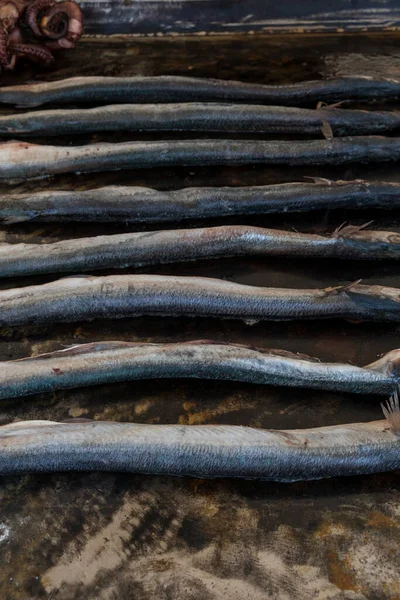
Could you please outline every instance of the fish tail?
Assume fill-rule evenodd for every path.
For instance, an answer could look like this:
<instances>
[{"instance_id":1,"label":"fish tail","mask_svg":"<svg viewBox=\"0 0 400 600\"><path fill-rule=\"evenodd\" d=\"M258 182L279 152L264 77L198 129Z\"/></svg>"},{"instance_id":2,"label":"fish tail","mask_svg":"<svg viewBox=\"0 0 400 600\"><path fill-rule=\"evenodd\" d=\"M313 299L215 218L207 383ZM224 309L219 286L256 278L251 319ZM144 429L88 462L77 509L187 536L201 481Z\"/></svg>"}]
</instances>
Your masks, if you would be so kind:
<instances>
[{"instance_id":1,"label":"fish tail","mask_svg":"<svg viewBox=\"0 0 400 600\"><path fill-rule=\"evenodd\" d=\"M324 184L330 186L337 184L337 182L336 181L325 178L312 176L305 176L302 178L310 180L314 183L317 184Z\"/></svg>"},{"instance_id":2,"label":"fish tail","mask_svg":"<svg viewBox=\"0 0 400 600\"><path fill-rule=\"evenodd\" d=\"M400 409L399 394L397 389L390 398L385 402L387 404L381 403L382 410L385 417L390 427L395 434L400 436Z\"/></svg>"}]
</instances>

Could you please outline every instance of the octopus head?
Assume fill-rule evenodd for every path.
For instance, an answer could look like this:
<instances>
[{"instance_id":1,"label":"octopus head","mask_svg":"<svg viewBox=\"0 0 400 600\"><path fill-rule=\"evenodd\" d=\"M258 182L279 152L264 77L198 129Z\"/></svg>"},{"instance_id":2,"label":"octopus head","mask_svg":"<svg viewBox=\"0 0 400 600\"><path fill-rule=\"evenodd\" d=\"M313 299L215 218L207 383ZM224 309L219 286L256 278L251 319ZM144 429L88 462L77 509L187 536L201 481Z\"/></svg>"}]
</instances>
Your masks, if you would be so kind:
<instances>
[{"instance_id":1,"label":"octopus head","mask_svg":"<svg viewBox=\"0 0 400 600\"><path fill-rule=\"evenodd\" d=\"M83 15L78 5L72 0L67 0L60 2L53 0L0 0L0 71L13 69L19 57L24 57L47 66L54 61L52 50L58 50L73 47L83 32Z\"/></svg>"}]
</instances>

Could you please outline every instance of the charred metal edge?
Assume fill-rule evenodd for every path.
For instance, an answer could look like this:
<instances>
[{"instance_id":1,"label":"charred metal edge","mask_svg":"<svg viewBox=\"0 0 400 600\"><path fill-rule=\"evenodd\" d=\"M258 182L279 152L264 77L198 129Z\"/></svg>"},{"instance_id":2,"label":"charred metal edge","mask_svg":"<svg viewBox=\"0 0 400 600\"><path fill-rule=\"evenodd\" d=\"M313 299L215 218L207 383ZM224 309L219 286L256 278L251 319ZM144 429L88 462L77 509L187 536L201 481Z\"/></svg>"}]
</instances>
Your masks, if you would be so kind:
<instances>
[{"instance_id":1,"label":"charred metal edge","mask_svg":"<svg viewBox=\"0 0 400 600\"><path fill-rule=\"evenodd\" d=\"M81 2L85 17L85 32L91 34L171 34L212 33L265 32L342 31L366 31L388 29L392 31L400 26L400 0L385 0L381 2L374 0L363 0L360 4L356 1L338 0L331 9L324 0L315 0L306 3L293 0L283 0L278 3L267 3L260 0L240 0L234 3L219 2L218 0L184 0L180 1L152 0L139 0L129 3L101 1L94 2Z\"/></svg>"}]
</instances>

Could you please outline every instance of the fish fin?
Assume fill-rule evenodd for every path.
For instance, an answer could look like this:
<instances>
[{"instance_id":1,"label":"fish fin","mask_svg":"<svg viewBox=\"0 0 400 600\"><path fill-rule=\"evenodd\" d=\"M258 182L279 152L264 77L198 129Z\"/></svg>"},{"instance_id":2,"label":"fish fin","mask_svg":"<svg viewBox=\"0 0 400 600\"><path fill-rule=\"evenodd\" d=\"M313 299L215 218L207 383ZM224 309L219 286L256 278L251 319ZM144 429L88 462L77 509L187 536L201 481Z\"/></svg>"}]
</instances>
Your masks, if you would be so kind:
<instances>
[{"instance_id":1,"label":"fish fin","mask_svg":"<svg viewBox=\"0 0 400 600\"><path fill-rule=\"evenodd\" d=\"M343 100L332 104L328 104L327 102L323 101L319 101L316 106L316 110L325 109L329 110L330 109L334 109L339 107L348 102L347 100Z\"/></svg>"},{"instance_id":2,"label":"fish fin","mask_svg":"<svg viewBox=\"0 0 400 600\"><path fill-rule=\"evenodd\" d=\"M398 390L387 400L386 404L381 403L382 410L385 417L389 425L392 430L396 435L400 435L400 406Z\"/></svg>"},{"instance_id":3,"label":"fish fin","mask_svg":"<svg viewBox=\"0 0 400 600\"><path fill-rule=\"evenodd\" d=\"M234 343L217 340L203 339L191 340L185 342L181 342L180 345L220 345L251 350L268 355L285 357L312 362L322 363L320 359L298 352L292 352L281 349L269 348L246 344Z\"/></svg>"},{"instance_id":4,"label":"fish fin","mask_svg":"<svg viewBox=\"0 0 400 600\"><path fill-rule=\"evenodd\" d=\"M255 348L260 352L274 356L280 356L286 358L290 358L298 360L302 360L315 363L321 363L321 359L314 357L301 353L296 352L292 352L280 349L263 349Z\"/></svg>"},{"instance_id":5,"label":"fish fin","mask_svg":"<svg viewBox=\"0 0 400 600\"><path fill-rule=\"evenodd\" d=\"M352 180L336 180L336 182L335 183L339 185L354 184L363 184L367 187L371 184L367 181L362 179L354 179Z\"/></svg>"},{"instance_id":6,"label":"fish fin","mask_svg":"<svg viewBox=\"0 0 400 600\"><path fill-rule=\"evenodd\" d=\"M323 135L326 140L332 140L333 138L334 137L332 128L328 121L324 120L322 122L321 131Z\"/></svg>"},{"instance_id":7,"label":"fish fin","mask_svg":"<svg viewBox=\"0 0 400 600\"><path fill-rule=\"evenodd\" d=\"M0 432L7 430L14 430L30 428L35 427L33 428L51 425L57 425L58 422L47 420L24 420L22 421L17 421L5 424L0 426Z\"/></svg>"},{"instance_id":8,"label":"fish fin","mask_svg":"<svg viewBox=\"0 0 400 600\"><path fill-rule=\"evenodd\" d=\"M302 178L311 180L315 183L322 183L331 186L331 185L335 185L337 182L330 180L326 178L309 176L305 176Z\"/></svg>"},{"instance_id":9,"label":"fish fin","mask_svg":"<svg viewBox=\"0 0 400 600\"><path fill-rule=\"evenodd\" d=\"M39 360L53 359L57 357L63 357L94 352L100 352L104 350L111 350L120 348L135 347L141 346L144 344L140 342L110 341L99 342L91 342L83 344L76 344L67 346L62 349L21 358L10 362L36 361ZM153 344L145 344L149 346Z\"/></svg>"},{"instance_id":10,"label":"fish fin","mask_svg":"<svg viewBox=\"0 0 400 600\"><path fill-rule=\"evenodd\" d=\"M335 229L332 235L332 237L336 237L339 232L340 232L344 229L345 229L347 225L347 221L345 221Z\"/></svg>"},{"instance_id":11,"label":"fish fin","mask_svg":"<svg viewBox=\"0 0 400 600\"><path fill-rule=\"evenodd\" d=\"M369 226L375 221L372 220L362 225L347 225L345 222L335 229L331 237L335 238L351 236L351 235L359 232L365 229Z\"/></svg>"},{"instance_id":12,"label":"fish fin","mask_svg":"<svg viewBox=\"0 0 400 600\"><path fill-rule=\"evenodd\" d=\"M60 278L56 281L60 281L74 279L88 279L86 280L92 279L96 279L96 276L92 275L82 274L77 273L79 274L68 275Z\"/></svg>"},{"instance_id":13,"label":"fish fin","mask_svg":"<svg viewBox=\"0 0 400 600\"><path fill-rule=\"evenodd\" d=\"M335 295L341 293L346 292L352 289L354 286L359 284L362 280L363 279L359 279L355 281L350 283L337 286L328 287L323 290L324 294L323 293L324 296Z\"/></svg>"},{"instance_id":14,"label":"fish fin","mask_svg":"<svg viewBox=\"0 0 400 600\"><path fill-rule=\"evenodd\" d=\"M4 413L2 414L0 414L0 427L6 425L10 424L12 421L10 417Z\"/></svg>"},{"instance_id":15,"label":"fish fin","mask_svg":"<svg viewBox=\"0 0 400 600\"><path fill-rule=\"evenodd\" d=\"M34 217L23 216L17 217L13 217L9 216L11 217L6 217L1 219L1 223L5 225L10 225L17 224L19 223L28 221L34 218Z\"/></svg>"},{"instance_id":16,"label":"fish fin","mask_svg":"<svg viewBox=\"0 0 400 600\"><path fill-rule=\"evenodd\" d=\"M259 319L244 319L243 322L248 326L253 326L259 323Z\"/></svg>"},{"instance_id":17,"label":"fish fin","mask_svg":"<svg viewBox=\"0 0 400 600\"><path fill-rule=\"evenodd\" d=\"M41 105L41 103L31 102L33 103L28 102L24 103L16 104L15 107L17 109L29 109L37 107Z\"/></svg>"},{"instance_id":18,"label":"fish fin","mask_svg":"<svg viewBox=\"0 0 400 600\"><path fill-rule=\"evenodd\" d=\"M58 422L62 423L92 423L96 422L92 419L83 417L73 417L69 418L65 418Z\"/></svg>"}]
</instances>

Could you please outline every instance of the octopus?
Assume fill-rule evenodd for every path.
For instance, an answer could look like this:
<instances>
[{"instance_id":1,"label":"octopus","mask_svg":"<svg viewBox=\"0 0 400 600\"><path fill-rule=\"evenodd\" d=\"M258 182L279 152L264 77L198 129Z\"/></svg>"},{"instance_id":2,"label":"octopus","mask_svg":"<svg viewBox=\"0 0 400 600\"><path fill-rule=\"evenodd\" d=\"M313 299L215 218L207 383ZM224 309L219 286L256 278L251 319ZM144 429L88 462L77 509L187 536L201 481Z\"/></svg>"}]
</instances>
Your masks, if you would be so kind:
<instances>
[{"instance_id":1,"label":"octopus","mask_svg":"<svg viewBox=\"0 0 400 600\"><path fill-rule=\"evenodd\" d=\"M0 0L0 71L15 69L18 58L24 57L46 66L51 65L54 61L53 52L62 49L73 48L83 31L83 14L77 3L72 0L67 0L60 2L53 0Z\"/></svg>"}]
</instances>

